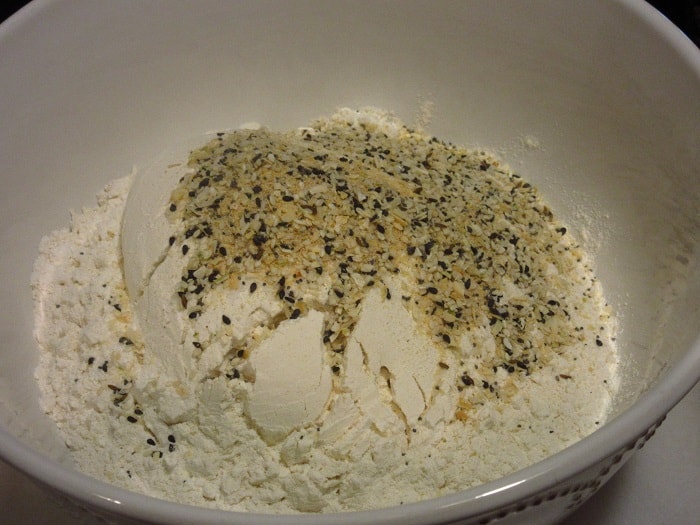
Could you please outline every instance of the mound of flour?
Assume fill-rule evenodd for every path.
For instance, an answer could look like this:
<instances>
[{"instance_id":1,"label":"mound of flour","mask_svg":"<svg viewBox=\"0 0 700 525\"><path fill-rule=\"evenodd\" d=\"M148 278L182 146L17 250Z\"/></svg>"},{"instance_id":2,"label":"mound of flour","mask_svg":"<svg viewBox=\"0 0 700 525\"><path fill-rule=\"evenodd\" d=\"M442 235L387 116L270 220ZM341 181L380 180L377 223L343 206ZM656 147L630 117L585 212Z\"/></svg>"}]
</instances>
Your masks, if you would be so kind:
<instances>
[{"instance_id":1,"label":"mound of flour","mask_svg":"<svg viewBox=\"0 0 700 525\"><path fill-rule=\"evenodd\" d=\"M185 351L185 369L170 385L181 397L165 396L163 384L150 380L169 352L150 349L144 321L126 287L121 240L124 211L134 175L112 182L97 195L97 205L72 214L70 226L43 238L32 281L36 307L36 336L42 351L37 373L44 409L55 420L78 467L91 476L152 496L195 505L258 512L327 512L378 508L443 495L493 480L540 460L583 438L604 421L617 381L614 324L586 257L528 184L483 153L468 152L407 129L386 113L346 111L284 136L256 130L220 137L190 159L190 174L173 189L172 222L183 226L168 242L183 275L173 283L174 313L182 317ZM265 223L265 241L251 233L252 248L295 241L284 238L290 224L316 209L312 224L333 224L337 231L320 231L318 251L308 238L305 250L269 250L281 264L275 270L260 251L246 251L245 237L215 227L222 215L204 215L201 198L225 204L226 194L214 192L215 182L236 189L235 203L249 195L252 210L259 195L276 204L251 220ZM268 415L278 404L294 403L283 395L304 372L309 343L305 330L321 322L315 349L328 373L327 391L313 415L307 410L278 428ZM222 273L236 301L251 301L269 289L279 304L261 318L262 328L250 327L251 336L214 348L237 322L208 303L206 297L219 293ZM449 223L464 234L453 239L437 218L428 229L423 213L454 213L454 207L439 207L459 191L470 192L475 207L454 215ZM211 174L212 165L225 166L218 156L239 144L232 166L266 164L261 170L295 173L283 187L254 169ZM413 334L407 345L386 350L385 325L394 322ZM215 313L217 324L202 337L206 307ZM350 209L367 218L353 223L341 209L349 194ZM294 366L276 360L280 347L296 357ZM383 260L359 260L373 250L388 254ZM239 212L235 223L245 225L245 213L234 206L225 218ZM188 235L205 222L212 235ZM414 360L400 358L423 340ZM429 369L412 371L404 361ZM467 299L470 309L452 307ZM496 202L509 203L495 214Z\"/></svg>"}]
</instances>

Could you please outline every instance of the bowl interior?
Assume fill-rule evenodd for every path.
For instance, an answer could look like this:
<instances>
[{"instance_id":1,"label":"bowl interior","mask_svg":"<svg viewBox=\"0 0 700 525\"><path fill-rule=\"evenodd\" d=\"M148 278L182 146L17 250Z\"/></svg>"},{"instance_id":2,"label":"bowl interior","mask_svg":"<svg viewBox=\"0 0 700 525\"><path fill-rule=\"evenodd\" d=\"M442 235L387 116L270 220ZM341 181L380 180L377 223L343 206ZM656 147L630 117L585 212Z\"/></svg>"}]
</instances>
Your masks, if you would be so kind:
<instances>
[{"instance_id":1,"label":"bowl interior","mask_svg":"<svg viewBox=\"0 0 700 525\"><path fill-rule=\"evenodd\" d=\"M39 2L9 21L0 32L0 69L5 70L0 88L0 155L2 171L0 272L4 294L0 359L0 428L54 458L69 461L52 425L39 410L33 372L37 360L29 279L41 236L68 223L68 210L91 204L95 193L109 180L125 175L172 144L202 133L255 121L280 129L300 126L341 106L375 106L395 111L409 126L424 123L432 134L465 145L492 151L540 188L552 206L595 257L596 268L619 319L622 387L612 410L619 415L650 388L694 346L698 355L700 192L700 60L678 34L646 5L615 1L599 5L543 2L394 3L258 2L103 2Z\"/></svg>"}]
</instances>

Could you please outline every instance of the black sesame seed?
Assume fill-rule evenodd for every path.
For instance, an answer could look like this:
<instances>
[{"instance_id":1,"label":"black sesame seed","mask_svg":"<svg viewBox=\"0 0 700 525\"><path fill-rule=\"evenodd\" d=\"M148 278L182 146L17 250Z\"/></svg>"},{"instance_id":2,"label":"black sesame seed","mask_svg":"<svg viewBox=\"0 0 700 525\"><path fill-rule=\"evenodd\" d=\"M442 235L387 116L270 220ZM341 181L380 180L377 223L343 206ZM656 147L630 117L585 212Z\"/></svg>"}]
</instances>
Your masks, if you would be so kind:
<instances>
[{"instance_id":1,"label":"black sesame seed","mask_svg":"<svg viewBox=\"0 0 700 525\"><path fill-rule=\"evenodd\" d=\"M131 423L136 423L138 421L136 417L130 415L130 416L127 417L127 421L129 421Z\"/></svg>"},{"instance_id":2,"label":"black sesame seed","mask_svg":"<svg viewBox=\"0 0 700 525\"><path fill-rule=\"evenodd\" d=\"M156 443L152 438L148 438L146 442L147 442L148 445L155 446L156 444Z\"/></svg>"},{"instance_id":3,"label":"black sesame seed","mask_svg":"<svg viewBox=\"0 0 700 525\"><path fill-rule=\"evenodd\" d=\"M183 255L186 255L188 253L189 249L188 245L184 244L183 245L181 249Z\"/></svg>"},{"instance_id":4,"label":"black sesame seed","mask_svg":"<svg viewBox=\"0 0 700 525\"><path fill-rule=\"evenodd\" d=\"M228 316L224 315L222 315L222 320L224 324L229 325L231 324L231 320Z\"/></svg>"}]
</instances>

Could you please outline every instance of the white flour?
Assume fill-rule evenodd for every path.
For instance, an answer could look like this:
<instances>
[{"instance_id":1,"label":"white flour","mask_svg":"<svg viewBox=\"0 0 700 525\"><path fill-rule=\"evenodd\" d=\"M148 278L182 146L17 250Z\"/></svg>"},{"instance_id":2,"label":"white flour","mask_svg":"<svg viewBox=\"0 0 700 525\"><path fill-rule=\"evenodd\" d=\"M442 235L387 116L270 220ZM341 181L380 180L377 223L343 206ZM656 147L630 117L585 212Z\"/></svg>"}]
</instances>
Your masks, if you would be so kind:
<instances>
[{"instance_id":1,"label":"white flour","mask_svg":"<svg viewBox=\"0 0 700 525\"><path fill-rule=\"evenodd\" d=\"M443 495L493 480L538 461L581 439L605 421L610 397L616 390L613 323L608 318L598 284L581 274L581 289L571 287L570 292L583 292L567 313L578 335L576 342L552 351L544 364L525 362L481 371L478 365L494 361L481 355L495 339L483 335L493 327L476 325L459 352L440 364L440 374L467 369L458 392L451 375L435 381L435 395L423 392L426 403L453 403L438 416L427 410L407 427L407 432L378 431L375 423L343 421L360 404L334 390L336 410L326 409L324 417L266 440L245 408L253 383L250 378L211 374L194 385L193 407L163 416L158 391L137 386L147 366L155 366L128 296L123 273L120 239L124 206L133 180L132 176L112 182L98 196L98 206L72 214L70 230L56 231L42 240L33 278L37 320L36 333L42 352L37 374L44 408L57 424L80 469L90 475L138 492L180 502L226 509L265 512L327 512L375 508ZM411 415L395 399L393 412ZM497 340L507 348L517 343L506 338ZM585 261L571 272L585 272ZM500 301L489 306L498 311Z\"/></svg>"}]
</instances>

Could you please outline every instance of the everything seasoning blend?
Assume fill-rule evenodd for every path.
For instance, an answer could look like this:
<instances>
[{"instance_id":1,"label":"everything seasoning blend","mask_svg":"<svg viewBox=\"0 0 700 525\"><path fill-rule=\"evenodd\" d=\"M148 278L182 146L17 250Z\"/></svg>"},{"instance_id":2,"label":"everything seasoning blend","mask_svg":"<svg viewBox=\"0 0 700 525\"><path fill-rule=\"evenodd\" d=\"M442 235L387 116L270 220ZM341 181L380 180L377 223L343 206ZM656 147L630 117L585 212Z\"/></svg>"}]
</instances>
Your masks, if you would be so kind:
<instances>
[{"instance_id":1,"label":"everything seasoning blend","mask_svg":"<svg viewBox=\"0 0 700 525\"><path fill-rule=\"evenodd\" d=\"M463 366L454 372L455 382L463 394L463 407L487 394L502 395L511 382L494 380L498 369L527 376L532 366L542 367L561 349L591 337L569 314L592 297L594 277L580 250L531 185L485 154L473 152L405 128L387 130L368 120L357 125L321 122L300 132L279 133L261 129L221 134L190 157L191 172L173 192L170 207L174 220L183 222L184 249L196 245L197 253L177 289L192 318L200 314L203 295L213 286L238 287L242 278L249 280L249 291L254 294L259 282L276 289L288 319L303 315L311 306L328 312L324 337L336 373L343 369L343 349L362 309L362 300L370 287L384 287L387 299L403 301L430 336L449 351L458 352L463 336L486 321L497 345L493 351L479 355L482 365L477 371ZM392 298L383 281L386 276L402 274L416 283L412 293ZM330 278L328 295L312 306L299 299L307 288L317 289ZM572 288L584 292L573 296Z\"/></svg>"}]
</instances>

